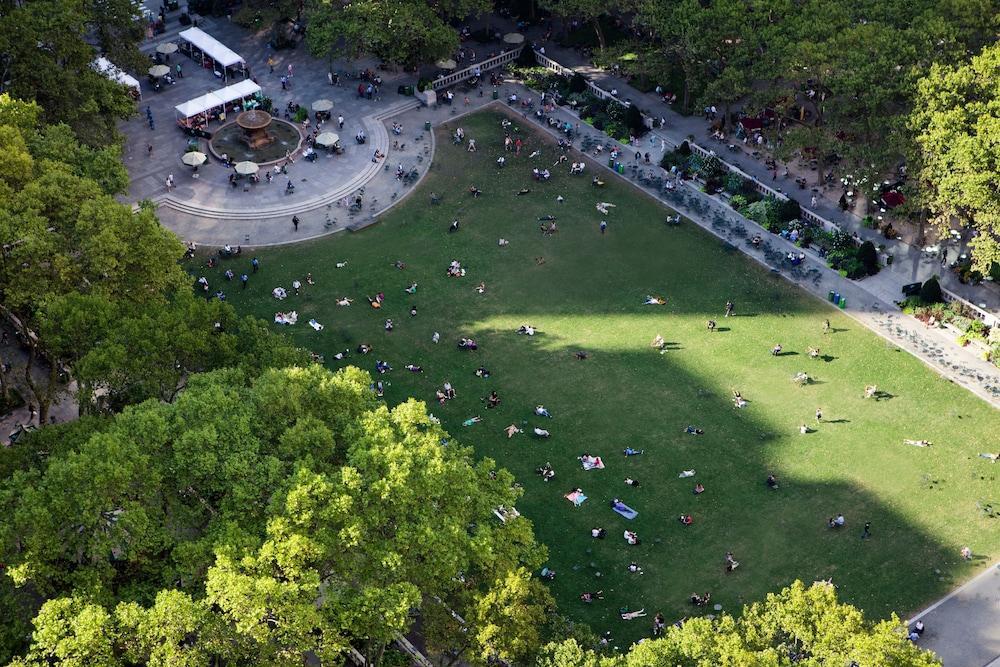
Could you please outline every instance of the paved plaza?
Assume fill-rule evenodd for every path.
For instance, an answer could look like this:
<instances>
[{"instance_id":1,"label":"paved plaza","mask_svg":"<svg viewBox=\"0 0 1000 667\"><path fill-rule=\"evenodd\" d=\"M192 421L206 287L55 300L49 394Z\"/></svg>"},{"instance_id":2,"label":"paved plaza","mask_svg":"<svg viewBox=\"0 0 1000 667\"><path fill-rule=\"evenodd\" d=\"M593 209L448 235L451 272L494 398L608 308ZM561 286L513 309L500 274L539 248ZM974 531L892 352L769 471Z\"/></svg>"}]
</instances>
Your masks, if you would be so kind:
<instances>
[{"instance_id":1,"label":"paved plaza","mask_svg":"<svg viewBox=\"0 0 1000 667\"><path fill-rule=\"evenodd\" d=\"M274 52L267 46L265 36L251 34L224 19L203 19L199 26L245 58L254 76L279 112L292 100L308 108L315 99L327 98L334 101L333 117L345 116L343 131L330 122L324 127L340 134L345 153L331 156L322 153L313 164L295 158L287 177L297 186L294 194L285 195L286 176L235 190L228 183L229 170L213 159L199 170L198 179L180 161L189 140L175 125L173 106L222 86L209 70L196 69L192 61L177 53L171 59L184 65L185 77L160 94L144 89L143 110L148 103L155 119L155 130L149 130L143 114L121 127L128 137L125 161L132 177L129 202L152 199L164 224L185 239L208 245L235 244L258 246L295 242L372 223L384 210L405 198L413 187L395 178L396 165L424 174L433 161L434 138L424 125L455 127L461 115L495 103L489 93L471 95L467 106L460 94L454 107L421 108L414 99L396 94L397 85L415 83L416 76L380 71L385 82L377 99L358 98L355 81L343 79L341 87L329 85L326 67L307 55L304 48ZM745 241L761 229L695 188L687 188L686 200L665 202L722 240L821 298L834 290L848 298L847 314L995 406L1000 406L1000 372L971 349L956 346L952 335L901 314L892 302L900 297L900 285L943 273L942 285L996 313L1000 298L995 286L977 288L961 284L932 257L900 242L887 241L861 226L857 217L838 210L834 200L823 196L813 210L854 233L888 245L896 260L893 266L860 282L846 280L813 255L794 270L780 259L796 247L777 236L765 234L768 243L758 250ZM976 582L926 613L926 646L940 652L948 667L982 667L1000 658L1000 577L995 565ZM584 64L576 53L546 44L546 54L637 101L643 109L667 117L667 127L655 132L654 157L691 135L705 136L701 117L681 117L651 97ZM762 164L745 157L737 166L763 181L770 179ZM352 214L337 202L363 190L363 210ZM180 31L174 16L168 23L168 32L149 43L148 50ZM291 63L294 73L290 90L282 90L279 77ZM501 94L537 95L512 82L501 89ZM339 71L374 67L375 62L337 63ZM358 146L352 137L364 127L370 142ZM388 129L394 121L402 123L404 132L396 138ZM168 193L164 184L168 174L173 174L178 187ZM554 114L573 123L578 121L563 109ZM375 148L387 154L385 160L371 161ZM265 63L272 55L276 62L273 74ZM301 220L297 232L290 223L293 214ZM662 199L662 194L645 189L647 194ZM606 164L594 163L609 175ZM394 140L406 146L394 149Z\"/></svg>"}]
</instances>

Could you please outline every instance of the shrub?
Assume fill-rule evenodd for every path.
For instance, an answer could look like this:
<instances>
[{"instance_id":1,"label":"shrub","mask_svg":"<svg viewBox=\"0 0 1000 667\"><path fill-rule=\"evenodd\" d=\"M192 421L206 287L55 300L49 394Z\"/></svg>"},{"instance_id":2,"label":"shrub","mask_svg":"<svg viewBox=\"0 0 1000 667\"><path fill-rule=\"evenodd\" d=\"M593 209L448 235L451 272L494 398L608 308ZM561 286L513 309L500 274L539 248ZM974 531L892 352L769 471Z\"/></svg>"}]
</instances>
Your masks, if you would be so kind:
<instances>
[{"instance_id":1,"label":"shrub","mask_svg":"<svg viewBox=\"0 0 1000 667\"><path fill-rule=\"evenodd\" d=\"M672 167L676 166L679 170L683 170L686 166L688 159L674 151L671 152L665 152L660 162L660 166L664 169L668 170Z\"/></svg>"},{"instance_id":2,"label":"shrub","mask_svg":"<svg viewBox=\"0 0 1000 667\"><path fill-rule=\"evenodd\" d=\"M626 108L624 120L631 133L637 137L641 136L647 132L641 112L634 103Z\"/></svg>"},{"instance_id":3,"label":"shrub","mask_svg":"<svg viewBox=\"0 0 1000 667\"><path fill-rule=\"evenodd\" d=\"M713 180L721 177L725 173L725 169L717 156L712 154L702 160L698 172L701 177L706 180Z\"/></svg>"},{"instance_id":4,"label":"shrub","mask_svg":"<svg viewBox=\"0 0 1000 667\"><path fill-rule=\"evenodd\" d=\"M607 117L603 114L599 114L593 118L592 126L596 129L602 132L605 128L607 123Z\"/></svg>"},{"instance_id":5,"label":"shrub","mask_svg":"<svg viewBox=\"0 0 1000 667\"><path fill-rule=\"evenodd\" d=\"M801 215L801 206L795 199L789 198L788 199L780 202L778 206L777 214L780 222L785 223L790 221L799 219Z\"/></svg>"},{"instance_id":6,"label":"shrub","mask_svg":"<svg viewBox=\"0 0 1000 667\"><path fill-rule=\"evenodd\" d=\"M692 154L692 152L688 141L684 140L678 147L675 151L680 154L684 156L688 156Z\"/></svg>"},{"instance_id":7,"label":"shrub","mask_svg":"<svg viewBox=\"0 0 1000 667\"><path fill-rule=\"evenodd\" d=\"M874 245L871 241L866 241L858 248L857 255L857 259L864 267L867 275L875 275L879 270L877 251Z\"/></svg>"},{"instance_id":8,"label":"shrub","mask_svg":"<svg viewBox=\"0 0 1000 667\"><path fill-rule=\"evenodd\" d=\"M569 93L582 93L588 90L587 82L584 76L580 73L576 73L569 79Z\"/></svg>"},{"instance_id":9,"label":"shrub","mask_svg":"<svg viewBox=\"0 0 1000 667\"><path fill-rule=\"evenodd\" d=\"M416 88L418 92L422 92L428 89L431 85L431 81L426 78L420 78L417 83Z\"/></svg>"},{"instance_id":10,"label":"shrub","mask_svg":"<svg viewBox=\"0 0 1000 667\"><path fill-rule=\"evenodd\" d=\"M743 214L743 210L747 207L749 203L743 195L735 194L730 197L729 204L733 209Z\"/></svg>"},{"instance_id":11,"label":"shrub","mask_svg":"<svg viewBox=\"0 0 1000 667\"><path fill-rule=\"evenodd\" d=\"M619 139L620 138L627 135L627 129L619 122L609 119L604 128L605 133L613 138Z\"/></svg>"},{"instance_id":12,"label":"shrub","mask_svg":"<svg viewBox=\"0 0 1000 667\"><path fill-rule=\"evenodd\" d=\"M294 121L300 123L307 119L309 114L308 109L305 107L300 106L296 112L294 117Z\"/></svg>"},{"instance_id":13,"label":"shrub","mask_svg":"<svg viewBox=\"0 0 1000 667\"><path fill-rule=\"evenodd\" d=\"M933 277L923 283L921 287L920 294L921 301L926 304L943 303L943 294L937 277Z\"/></svg>"},{"instance_id":14,"label":"shrub","mask_svg":"<svg viewBox=\"0 0 1000 667\"><path fill-rule=\"evenodd\" d=\"M536 64L536 61L533 50L529 45L525 45L522 49L516 61L518 65L526 66L530 67Z\"/></svg>"},{"instance_id":15,"label":"shrub","mask_svg":"<svg viewBox=\"0 0 1000 667\"><path fill-rule=\"evenodd\" d=\"M743 186L743 178L734 172L730 172L726 177L725 191L731 194L735 195L739 193Z\"/></svg>"}]
</instances>

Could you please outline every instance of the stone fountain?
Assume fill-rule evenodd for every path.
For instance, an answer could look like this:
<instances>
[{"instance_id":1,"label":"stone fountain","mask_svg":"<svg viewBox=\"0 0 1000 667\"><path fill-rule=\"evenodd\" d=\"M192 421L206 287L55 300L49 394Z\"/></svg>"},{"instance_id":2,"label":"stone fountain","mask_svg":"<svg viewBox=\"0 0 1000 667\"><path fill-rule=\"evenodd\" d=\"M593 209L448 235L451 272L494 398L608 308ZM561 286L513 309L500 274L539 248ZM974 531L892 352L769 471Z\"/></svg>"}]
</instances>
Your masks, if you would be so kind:
<instances>
[{"instance_id":1,"label":"stone fountain","mask_svg":"<svg viewBox=\"0 0 1000 667\"><path fill-rule=\"evenodd\" d=\"M255 151L269 145L275 141L275 137L267 131L272 121L271 115L263 110L254 109L240 113L236 119L236 123L243 131L242 140L250 149Z\"/></svg>"}]
</instances>

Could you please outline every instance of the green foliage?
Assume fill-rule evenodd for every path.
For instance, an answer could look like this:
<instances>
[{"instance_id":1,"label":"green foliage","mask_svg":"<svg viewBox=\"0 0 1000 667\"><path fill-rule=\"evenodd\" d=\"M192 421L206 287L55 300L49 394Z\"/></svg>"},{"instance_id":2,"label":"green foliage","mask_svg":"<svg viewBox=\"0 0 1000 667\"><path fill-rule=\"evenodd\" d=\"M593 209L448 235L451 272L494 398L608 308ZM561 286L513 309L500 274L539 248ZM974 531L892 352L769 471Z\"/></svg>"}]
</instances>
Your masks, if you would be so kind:
<instances>
[{"instance_id":1,"label":"green foliage","mask_svg":"<svg viewBox=\"0 0 1000 667\"><path fill-rule=\"evenodd\" d=\"M585 77L579 73L575 73L569 80L569 91L572 93L585 93L588 89L587 83Z\"/></svg>"},{"instance_id":2,"label":"green foliage","mask_svg":"<svg viewBox=\"0 0 1000 667\"><path fill-rule=\"evenodd\" d=\"M258 377L235 370L193 375L174 402L149 401L108 419L64 429L56 447L45 457L27 457L0 486L2 557L11 581L49 599L39 614L26 665L58 657L66 664L119 664L116 656L163 665L219 661L300 664L307 651L333 662L351 639L376 652L412 622L410 610L436 596L467 617L485 652L529 657L538 648L540 625L552 604L545 589L527 575L546 558L523 517L501 524L491 513L496 505L514 506L520 493L511 475L488 460L474 463L470 451L450 438L416 401L391 409L376 404L368 375L351 367L336 373L312 366L267 371Z\"/></svg>"},{"instance_id":3,"label":"green foliage","mask_svg":"<svg viewBox=\"0 0 1000 667\"><path fill-rule=\"evenodd\" d=\"M788 223L794 220L798 220L801 216L801 207L798 201L790 197L779 202L778 205L777 215L780 223Z\"/></svg>"},{"instance_id":4,"label":"green foliage","mask_svg":"<svg viewBox=\"0 0 1000 667\"><path fill-rule=\"evenodd\" d=\"M1000 155L997 148L1000 137L1000 94L996 86L996 72L1000 64L1000 46L994 45L969 61L956 64L934 64L918 85L922 104L915 105L909 126L918 132L917 141L920 147L920 180L928 185L925 202L945 231L955 217L978 232L971 245L976 268L984 272L1000 259L1000 201L996 186L1000 176Z\"/></svg>"},{"instance_id":5,"label":"green foliage","mask_svg":"<svg viewBox=\"0 0 1000 667\"><path fill-rule=\"evenodd\" d=\"M308 109L302 106L300 106L294 115L293 120L300 123L304 121L309 115Z\"/></svg>"},{"instance_id":6,"label":"green foliage","mask_svg":"<svg viewBox=\"0 0 1000 667\"><path fill-rule=\"evenodd\" d=\"M735 172L730 172L726 175L725 184L725 191L732 195L736 195L740 193L743 187L744 180L740 175Z\"/></svg>"},{"instance_id":7,"label":"green foliage","mask_svg":"<svg viewBox=\"0 0 1000 667\"><path fill-rule=\"evenodd\" d=\"M640 137L648 132L643 119L642 114L635 104L631 104L626 108L624 122L633 136Z\"/></svg>"},{"instance_id":8,"label":"green foliage","mask_svg":"<svg viewBox=\"0 0 1000 667\"><path fill-rule=\"evenodd\" d=\"M924 282L920 291L920 297L923 303L928 304L933 304L943 302L943 294L937 277L932 277Z\"/></svg>"},{"instance_id":9,"label":"green foliage","mask_svg":"<svg viewBox=\"0 0 1000 667\"><path fill-rule=\"evenodd\" d=\"M878 262L877 250L871 241L866 241L859 246L857 253L857 258L864 268L867 275L875 275L880 269Z\"/></svg>"}]
</instances>

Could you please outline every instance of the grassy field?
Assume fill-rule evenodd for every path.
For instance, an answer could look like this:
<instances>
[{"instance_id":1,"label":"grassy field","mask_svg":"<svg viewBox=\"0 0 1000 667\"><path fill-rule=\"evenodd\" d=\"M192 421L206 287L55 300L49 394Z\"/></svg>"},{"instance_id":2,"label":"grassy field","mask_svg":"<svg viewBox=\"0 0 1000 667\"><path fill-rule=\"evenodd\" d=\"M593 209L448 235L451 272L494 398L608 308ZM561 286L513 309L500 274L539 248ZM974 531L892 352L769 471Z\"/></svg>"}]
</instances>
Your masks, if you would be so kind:
<instances>
[{"instance_id":1,"label":"grassy field","mask_svg":"<svg viewBox=\"0 0 1000 667\"><path fill-rule=\"evenodd\" d=\"M503 147L498 113L485 112L439 129L434 168L417 191L376 225L364 231L258 253L263 266L244 292L234 285L228 298L238 309L271 320L277 310L299 312L299 324L283 329L299 343L325 356L331 368L353 363L373 372L376 358L390 362L385 399L392 405L411 395L426 401L455 436L513 471L526 490L518 509L532 520L558 575L551 587L565 613L612 635L619 646L647 634L653 613L661 610L669 620L699 612L686 601L692 592L707 592L728 610L792 581L832 577L843 597L875 615L914 610L996 558L1000 543L1000 519L988 518L976 503L1000 503L997 468L976 455L999 448L1000 418L988 405L931 372L915 359L689 224L667 228L663 207L605 174L606 187L592 188L589 176L569 176L568 165L553 167L558 149L522 127L526 147L501 170L494 164ZM311 271L316 284L280 303L270 296L272 288L303 279ZM480 146L476 154L452 145L446 134L459 124ZM501 432L510 423L550 429L547 441ZM604 457L607 469L584 472L577 459L583 452ZM640 511L630 523L608 508L615 496ZM453 383L458 397L442 406L434 404L434 391L446 381ZM626 623L617 618L621 607L646 609L651 618ZM543 238L538 217L556 214L559 232ZM576 509L562 496L579 486L591 499ZM553 169L550 183L532 182L532 165ZM882 400L863 400L864 385L874 383L887 393ZM606 599L587 605L578 600L580 592L603 589ZM479 341L475 353L456 350L456 340L466 335ZM533 471L549 461L558 475L546 484ZM825 521L840 511L847 518L844 530L829 530ZM452 259L468 268L462 279L444 275ZM365 297L383 291L387 298L381 311L370 308ZM742 566L725 575L723 557L731 549ZM626 528L638 531L642 544L628 547L621 536ZM958 551L966 543L980 556L971 563L961 562ZM495 389L503 403L490 411L481 400ZM750 404L738 411L729 398L737 388ZM790 379L803 370L816 382L801 388ZM227 263L205 274L216 290ZM534 338L513 333L524 322L539 328ZM646 294L665 296L665 306L641 305ZM930 440L933 448L906 447L903 438ZM669 343L662 355L649 345L658 333ZM772 492L764 483L769 471L779 476L780 489ZM605 217L594 209L600 200L618 205ZM554 418L533 417L535 405L544 403ZM736 317L722 318L726 299L735 301ZM368 357L353 353L362 341L375 347ZM864 521L872 521L872 539L859 540ZM593 540L590 528L606 527L608 539ZM642 456L623 457L626 445L645 450ZM493 373L488 380L473 375L481 364ZM679 514L693 514L693 526L680 526ZM625 570L633 560L645 570L641 576ZM705 430L699 437L683 433L688 424ZM307 326L311 317L326 325L320 333ZM820 347L823 359L809 359L808 347ZM472 183L484 191L478 199L466 194ZM428 204L432 191L444 196L439 206ZM335 305L344 295L355 299L350 308ZM463 428L462 421L478 414L482 422ZM775 358L769 351L778 342L787 353ZM347 348L352 353L341 363L331 357ZM677 478L685 468L698 471L693 479ZM705 330L709 317L719 322L715 334ZM638 489L623 484L628 475L642 482ZM460 232L446 232L455 217L461 221ZM696 481L707 487L702 496L691 493ZM403 369L410 363L424 367L420 375ZM610 222L605 235L597 229L602 216ZM392 333L382 329L387 316L396 323ZM830 318L834 331L823 334L823 319ZM803 422L816 430L806 436L798 432Z\"/></svg>"}]
</instances>

